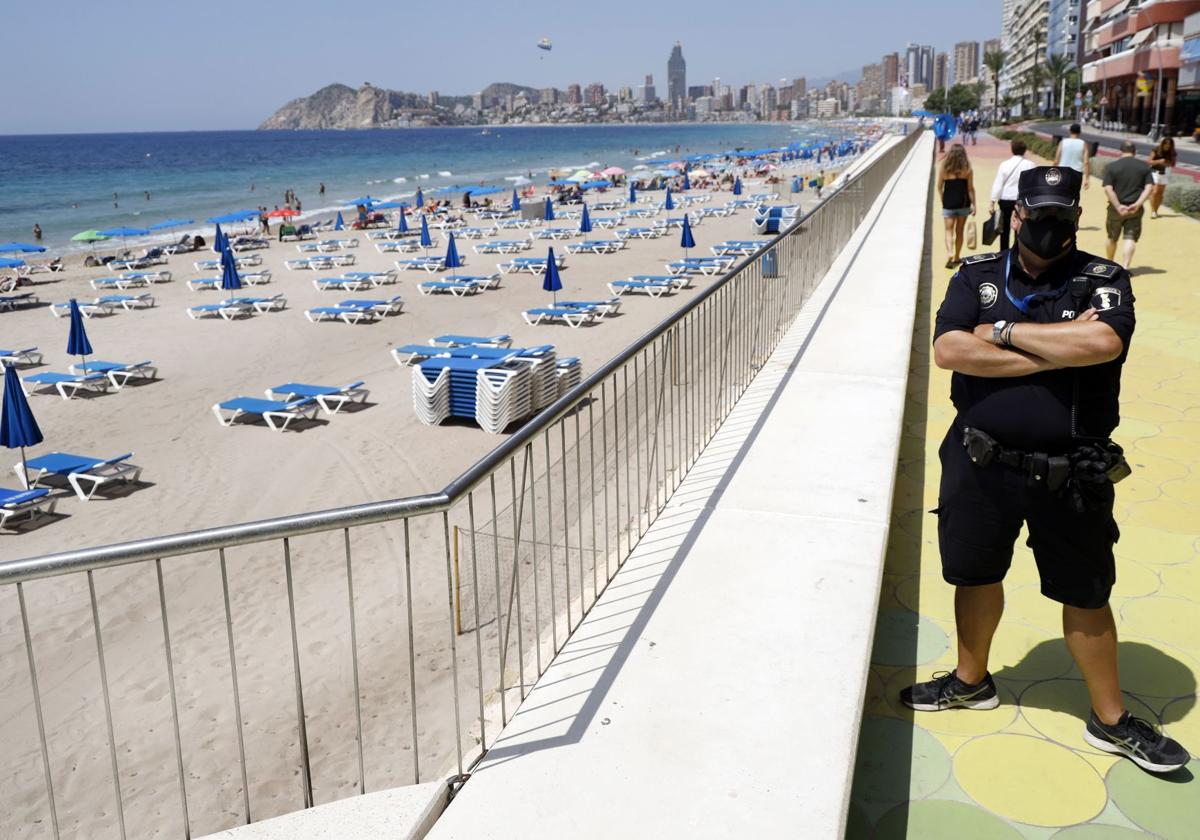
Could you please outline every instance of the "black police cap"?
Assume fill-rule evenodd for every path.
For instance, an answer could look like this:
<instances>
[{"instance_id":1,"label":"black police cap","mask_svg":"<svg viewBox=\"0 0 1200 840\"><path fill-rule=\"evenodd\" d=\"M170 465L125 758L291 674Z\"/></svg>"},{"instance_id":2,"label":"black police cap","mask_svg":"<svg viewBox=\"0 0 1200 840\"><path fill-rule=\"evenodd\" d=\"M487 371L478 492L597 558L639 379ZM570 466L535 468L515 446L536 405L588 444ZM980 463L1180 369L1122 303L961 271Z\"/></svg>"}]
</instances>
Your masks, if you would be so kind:
<instances>
[{"instance_id":1,"label":"black police cap","mask_svg":"<svg viewBox=\"0 0 1200 840\"><path fill-rule=\"evenodd\" d=\"M1050 206L1075 207L1079 205L1080 192L1082 185L1082 174L1072 168L1052 166L1029 168L1020 174L1018 185L1018 201L1030 208Z\"/></svg>"}]
</instances>

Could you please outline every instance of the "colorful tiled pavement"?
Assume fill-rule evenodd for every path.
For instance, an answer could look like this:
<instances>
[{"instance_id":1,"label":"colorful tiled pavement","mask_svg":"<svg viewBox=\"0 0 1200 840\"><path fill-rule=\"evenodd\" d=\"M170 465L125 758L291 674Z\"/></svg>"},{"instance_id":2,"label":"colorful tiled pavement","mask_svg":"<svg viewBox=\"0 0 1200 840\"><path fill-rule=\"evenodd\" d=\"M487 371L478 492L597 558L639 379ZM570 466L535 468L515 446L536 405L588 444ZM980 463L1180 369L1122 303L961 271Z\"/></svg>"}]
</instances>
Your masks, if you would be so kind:
<instances>
[{"instance_id":1,"label":"colorful tiled pavement","mask_svg":"<svg viewBox=\"0 0 1200 840\"><path fill-rule=\"evenodd\" d=\"M1125 447L1136 472L1117 487L1118 577L1112 601L1120 636L1120 667L1130 709L1160 724L1192 750L1193 762L1172 776L1159 778L1090 747L1080 738L1089 701L1082 680L1061 639L1061 609L1040 595L1032 556L1021 540L1007 583L1007 608L992 653L992 669L1004 703L994 711L950 711L913 717L896 699L901 686L954 666L953 590L941 581L934 518L939 471L936 450L950 421L949 374L931 366L929 327L948 280L939 201L933 201L913 356L889 547L848 826L847 838L1119 840L1123 838L1198 838L1200 834L1200 713L1196 706L1200 651L1200 223L1172 214L1147 222L1134 265L1138 326L1124 376L1121 425L1115 436ZM982 222L995 169L1008 147L987 136L968 151L974 163ZM1085 195L1081 248L1103 255L1103 194L1095 178Z\"/></svg>"}]
</instances>

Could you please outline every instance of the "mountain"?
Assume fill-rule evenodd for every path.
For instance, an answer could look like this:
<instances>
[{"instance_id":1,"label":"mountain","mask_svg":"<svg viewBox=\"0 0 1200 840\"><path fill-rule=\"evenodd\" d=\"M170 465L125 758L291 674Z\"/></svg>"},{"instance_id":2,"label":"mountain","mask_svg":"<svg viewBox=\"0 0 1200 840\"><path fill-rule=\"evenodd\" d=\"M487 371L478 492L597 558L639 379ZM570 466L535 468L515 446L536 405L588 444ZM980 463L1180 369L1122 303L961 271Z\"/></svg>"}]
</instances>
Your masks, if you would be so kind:
<instances>
[{"instance_id":1,"label":"mountain","mask_svg":"<svg viewBox=\"0 0 1200 840\"><path fill-rule=\"evenodd\" d=\"M372 128L400 124L418 115L425 122L453 121L451 113L456 107L472 108L474 96L440 96L437 105L432 107L425 95L376 87L368 83L357 89L338 83L322 88L309 96L297 98L287 103L258 126L260 130L337 129ZM486 107L511 96L524 95L529 101L537 101L538 91L533 88L504 82L491 84L478 93Z\"/></svg>"}]
</instances>

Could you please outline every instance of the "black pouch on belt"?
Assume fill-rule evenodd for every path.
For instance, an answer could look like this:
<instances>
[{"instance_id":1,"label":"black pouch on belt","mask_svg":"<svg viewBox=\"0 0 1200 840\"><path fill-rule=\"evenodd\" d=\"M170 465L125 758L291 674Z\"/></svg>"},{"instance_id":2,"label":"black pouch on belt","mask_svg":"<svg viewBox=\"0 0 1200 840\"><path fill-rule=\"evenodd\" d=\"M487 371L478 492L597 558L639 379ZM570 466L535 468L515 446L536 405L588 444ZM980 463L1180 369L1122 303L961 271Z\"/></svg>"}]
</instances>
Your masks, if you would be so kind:
<instances>
[{"instance_id":1,"label":"black pouch on belt","mask_svg":"<svg viewBox=\"0 0 1200 840\"><path fill-rule=\"evenodd\" d=\"M994 439L980 430L965 426L962 431L963 443L972 462L981 467L986 467L993 461L1000 447Z\"/></svg>"}]
</instances>

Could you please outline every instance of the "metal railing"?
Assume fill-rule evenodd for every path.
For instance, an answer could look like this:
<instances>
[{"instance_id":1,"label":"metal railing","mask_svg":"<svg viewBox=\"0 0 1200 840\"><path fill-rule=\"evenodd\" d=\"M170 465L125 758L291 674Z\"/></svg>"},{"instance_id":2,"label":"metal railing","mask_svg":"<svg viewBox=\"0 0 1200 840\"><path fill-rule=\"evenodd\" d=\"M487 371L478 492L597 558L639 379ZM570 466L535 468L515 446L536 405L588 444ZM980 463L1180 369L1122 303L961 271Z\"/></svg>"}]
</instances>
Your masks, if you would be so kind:
<instances>
[{"instance_id":1,"label":"metal railing","mask_svg":"<svg viewBox=\"0 0 1200 840\"><path fill-rule=\"evenodd\" d=\"M6 750L0 835L105 836L206 833L349 795L470 770L621 566L777 344L919 135L901 138L798 221L590 376L438 493L0 563L0 643L0 663L10 680L0 691L0 718Z\"/></svg>"}]
</instances>

